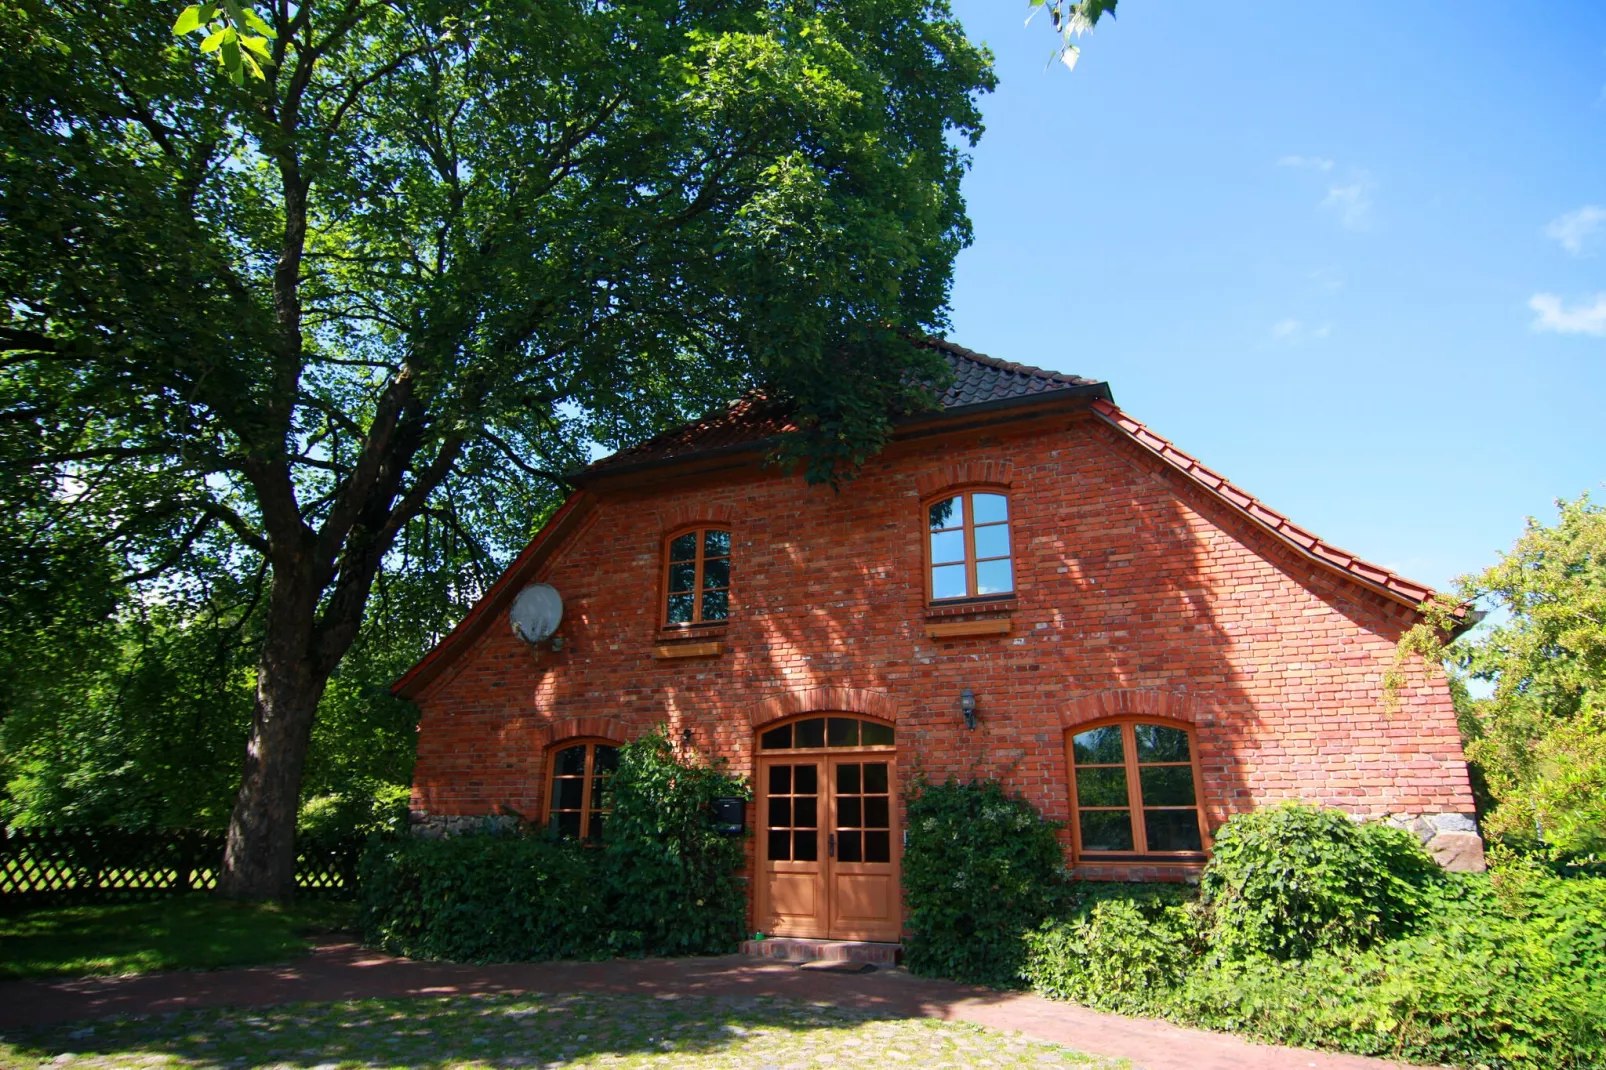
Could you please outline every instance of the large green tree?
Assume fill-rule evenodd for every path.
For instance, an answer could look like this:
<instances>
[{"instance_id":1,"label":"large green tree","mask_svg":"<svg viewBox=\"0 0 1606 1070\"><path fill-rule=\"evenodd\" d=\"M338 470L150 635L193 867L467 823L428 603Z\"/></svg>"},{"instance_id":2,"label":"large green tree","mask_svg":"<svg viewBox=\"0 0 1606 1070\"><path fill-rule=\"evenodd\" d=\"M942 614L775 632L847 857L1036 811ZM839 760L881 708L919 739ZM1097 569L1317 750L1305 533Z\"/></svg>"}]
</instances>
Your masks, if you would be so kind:
<instances>
[{"instance_id":1,"label":"large green tree","mask_svg":"<svg viewBox=\"0 0 1606 1070\"><path fill-rule=\"evenodd\" d=\"M477 539L518 537L592 441L614 446L752 388L792 399L804 430L784 451L815 479L836 479L881 445L895 413L926 404L941 367L904 338L942 325L953 259L969 236L959 192L964 146L980 133L975 96L992 85L989 63L938 0L651 0L623 5L568 0L312 0L258 7L272 34L262 77L234 78L173 31L173 8L112 0L0 0L0 373L1 506L38 521L0 547L7 554L72 553L151 602L196 572L196 557L241 579L260 604L249 740L224 863L223 890L238 896L282 896L293 890L294 822L314 715L333 671L359 635L376 578L401 565L407 533L424 517Z\"/></svg>"}]
</instances>

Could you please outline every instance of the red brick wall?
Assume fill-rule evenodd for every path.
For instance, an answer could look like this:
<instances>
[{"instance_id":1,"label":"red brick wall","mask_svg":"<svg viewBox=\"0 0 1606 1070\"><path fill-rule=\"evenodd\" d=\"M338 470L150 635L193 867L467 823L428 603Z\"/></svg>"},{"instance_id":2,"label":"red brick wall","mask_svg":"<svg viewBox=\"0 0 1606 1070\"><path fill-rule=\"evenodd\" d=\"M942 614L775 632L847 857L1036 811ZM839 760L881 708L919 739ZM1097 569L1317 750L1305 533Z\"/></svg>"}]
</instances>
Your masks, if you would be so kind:
<instances>
[{"instance_id":1,"label":"red brick wall","mask_svg":"<svg viewBox=\"0 0 1606 1070\"><path fill-rule=\"evenodd\" d=\"M891 451L838 493L772 471L654 482L648 489L607 493L585 526L536 577L557 587L566 602L562 653L531 651L499 620L423 694L413 807L435 814L482 814L505 808L538 819L543 801L545 750L553 736L630 734L667 720L676 739L689 726L699 751L727 756L739 772L750 770L755 721L814 708L852 708L896 720L902 770L999 778L1057 820L1068 818L1064 730L1107 713L1140 712L1182 719L1196 728L1210 824L1235 811L1297 798L1367 815L1472 812L1472 801L1450 699L1442 678L1421 681L1392 715L1380 703L1380 680L1409 611L1303 558L1100 423L1084 415L1026 432L964 436ZM937 641L925 637L922 500L954 479L1008 484L1018 592L1009 635ZM729 523L733 536L732 619L718 657L655 660L663 532L705 516ZM957 706L965 686L977 695L980 726L967 732Z\"/></svg>"}]
</instances>

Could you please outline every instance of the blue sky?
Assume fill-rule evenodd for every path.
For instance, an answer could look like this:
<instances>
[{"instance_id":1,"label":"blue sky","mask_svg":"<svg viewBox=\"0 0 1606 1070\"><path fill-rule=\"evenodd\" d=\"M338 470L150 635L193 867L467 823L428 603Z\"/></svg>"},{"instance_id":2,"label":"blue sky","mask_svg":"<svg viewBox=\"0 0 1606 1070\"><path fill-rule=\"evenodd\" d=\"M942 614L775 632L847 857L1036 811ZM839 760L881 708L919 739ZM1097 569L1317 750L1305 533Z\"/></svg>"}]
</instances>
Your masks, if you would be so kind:
<instances>
[{"instance_id":1,"label":"blue sky","mask_svg":"<svg viewBox=\"0 0 1606 1070\"><path fill-rule=\"evenodd\" d=\"M1491 563L1519 535L1525 516L1553 517L1553 499L1606 489L1606 4L1284 3L1197 4L1170 0L1124 0L1119 18L1085 39L1076 71L1045 67L1055 40L1043 19L1023 27L1026 5L1009 0L959 0L955 8L971 36L994 49L1002 86L982 103L988 124L965 187L977 240L960 258L953 295L954 340L998 357L1104 379L1128 412L1321 537L1430 585Z\"/></svg>"}]
</instances>

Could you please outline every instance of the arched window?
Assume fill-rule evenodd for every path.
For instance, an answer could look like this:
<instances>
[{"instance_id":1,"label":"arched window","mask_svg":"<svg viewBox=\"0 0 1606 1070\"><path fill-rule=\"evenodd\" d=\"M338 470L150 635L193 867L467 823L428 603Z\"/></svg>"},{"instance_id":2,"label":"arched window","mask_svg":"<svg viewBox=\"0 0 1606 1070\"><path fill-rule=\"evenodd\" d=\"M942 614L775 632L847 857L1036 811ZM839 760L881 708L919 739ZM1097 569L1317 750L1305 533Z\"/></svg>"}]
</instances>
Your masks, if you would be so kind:
<instances>
[{"instance_id":1,"label":"arched window","mask_svg":"<svg viewBox=\"0 0 1606 1070\"><path fill-rule=\"evenodd\" d=\"M892 747L895 743L895 731L892 725L852 716L824 716L801 719L763 731L760 736L761 751Z\"/></svg>"},{"instance_id":2,"label":"arched window","mask_svg":"<svg viewBox=\"0 0 1606 1070\"><path fill-rule=\"evenodd\" d=\"M707 624L720 624L728 621L731 574L731 536L729 531L716 528L700 528L675 535L669 539L666 556L663 620L665 627L689 627Z\"/></svg>"},{"instance_id":3,"label":"arched window","mask_svg":"<svg viewBox=\"0 0 1606 1070\"><path fill-rule=\"evenodd\" d=\"M954 599L1008 595L1014 592L1008 497L996 491L979 490L959 492L928 504L928 598L933 602Z\"/></svg>"},{"instance_id":4,"label":"arched window","mask_svg":"<svg viewBox=\"0 0 1606 1070\"><path fill-rule=\"evenodd\" d=\"M1077 857L1112 855L1155 857L1186 861L1203 859L1206 829L1200 795L1197 755L1191 731L1184 726L1128 720L1074 729L1067 742L1067 756L1071 774L1071 799L1074 813L1073 836Z\"/></svg>"},{"instance_id":5,"label":"arched window","mask_svg":"<svg viewBox=\"0 0 1606 1070\"><path fill-rule=\"evenodd\" d=\"M582 741L566 745L554 752L552 759L550 789L548 795L548 826L559 835L590 842L600 840L606 816L604 793L608 783L618 766L619 749L613 743L598 741Z\"/></svg>"}]
</instances>

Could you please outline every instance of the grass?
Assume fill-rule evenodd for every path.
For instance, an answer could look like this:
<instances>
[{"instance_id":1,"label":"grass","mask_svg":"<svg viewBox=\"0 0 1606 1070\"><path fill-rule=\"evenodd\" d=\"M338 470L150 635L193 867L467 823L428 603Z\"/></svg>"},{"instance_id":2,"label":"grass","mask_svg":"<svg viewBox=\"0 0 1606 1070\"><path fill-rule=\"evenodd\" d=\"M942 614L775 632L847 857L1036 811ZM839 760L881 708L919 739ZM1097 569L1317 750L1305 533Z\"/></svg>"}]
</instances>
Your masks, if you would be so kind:
<instances>
[{"instance_id":1,"label":"grass","mask_svg":"<svg viewBox=\"0 0 1606 1070\"><path fill-rule=\"evenodd\" d=\"M349 923L354 907L349 903L305 902L290 906L230 901L199 894L146 903L44 909L0 917L0 978L96 974L127 974L169 969L205 969L280 961L309 949L308 936L339 930Z\"/></svg>"},{"instance_id":2,"label":"grass","mask_svg":"<svg viewBox=\"0 0 1606 1070\"><path fill-rule=\"evenodd\" d=\"M558 996L477 996L296 1005L271 1009L198 1011L66 1026L0 1038L0 1065L18 1070L69 1065L74 1068L158 1067L233 1070L255 1067L382 1070L458 1070L525 1067L690 1068L694 1070L745 1070L905 1066L922 1070L969 1067L1113 1070L1127 1065L971 1025L922 1019L886 1019L869 1012L764 998L573 994Z\"/></svg>"}]
</instances>

